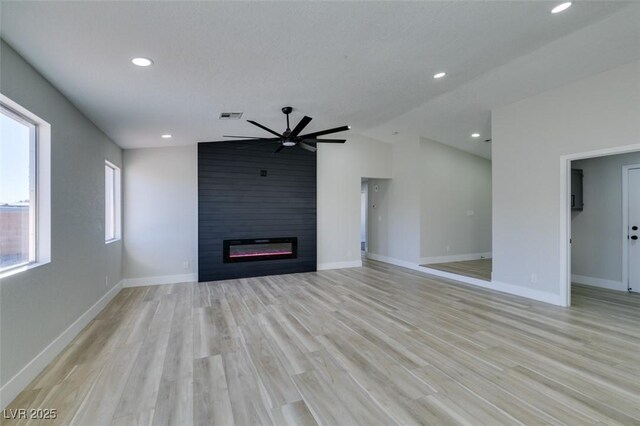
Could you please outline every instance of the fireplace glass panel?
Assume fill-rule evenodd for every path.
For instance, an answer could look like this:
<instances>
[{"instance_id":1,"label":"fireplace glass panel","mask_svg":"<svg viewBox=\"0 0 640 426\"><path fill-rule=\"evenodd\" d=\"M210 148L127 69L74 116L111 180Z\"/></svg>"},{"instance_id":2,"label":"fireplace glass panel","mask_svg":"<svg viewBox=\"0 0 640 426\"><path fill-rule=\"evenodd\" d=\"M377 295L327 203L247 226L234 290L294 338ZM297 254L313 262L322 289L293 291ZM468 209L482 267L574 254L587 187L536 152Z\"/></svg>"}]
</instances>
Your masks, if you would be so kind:
<instances>
[{"instance_id":1,"label":"fireplace glass panel","mask_svg":"<svg viewBox=\"0 0 640 426\"><path fill-rule=\"evenodd\" d=\"M293 252L292 243L269 243L265 244L256 244L236 245L230 246L230 258L258 256L266 256L292 254Z\"/></svg>"},{"instance_id":2,"label":"fireplace glass panel","mask_svg":"<svg viewBox=\"0 0 640 426\"><path fill-rule=\"evenodd\" d=\"M278 259L297 258L297 238L274 238L272 239L255 239L233 240L224 240L223 244L224 258L224 263L263 260Z\"/></svg>"}]
</instances>

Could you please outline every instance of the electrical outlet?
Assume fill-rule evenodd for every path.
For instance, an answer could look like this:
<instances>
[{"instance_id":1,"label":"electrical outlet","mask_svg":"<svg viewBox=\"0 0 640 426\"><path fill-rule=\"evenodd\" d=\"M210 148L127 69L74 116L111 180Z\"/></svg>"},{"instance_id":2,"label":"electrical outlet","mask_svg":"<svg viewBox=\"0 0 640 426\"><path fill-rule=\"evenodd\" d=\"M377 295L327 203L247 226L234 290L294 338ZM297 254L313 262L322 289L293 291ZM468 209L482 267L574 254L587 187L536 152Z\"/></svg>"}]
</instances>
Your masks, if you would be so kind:
<instances>
[{"instance_id":1,"label":"electrical outlet","mask_svg":"<svg viewBox=\"0 0 640 426\"><path fill-rule=\"evenodd\" d=\"M108 287L109 287L109 278L107 274L105 277L105 286Z\"/></svg>"},{"instance_id":2,"label":"electrical outlet","mask_svg":"<svg viewBox=\"0 0 640 426\"><path fill-rule=\"evenodd\" d=\"M183 261L182 266L184 270L188 270L190 266L190 262L188 260L184 260L186 261Z\"/></svg>"},{"instance_id":3,"label":"electrical outlet","mask_svg":"<svg viewBox=\"0 0 640 426\"><path fill-rule=\"evenodd\" d=\"M531 273L531 283L536 283L538 282L538 278L537 274L533 273L532 275Z\"/></svg>"}]
</instances>

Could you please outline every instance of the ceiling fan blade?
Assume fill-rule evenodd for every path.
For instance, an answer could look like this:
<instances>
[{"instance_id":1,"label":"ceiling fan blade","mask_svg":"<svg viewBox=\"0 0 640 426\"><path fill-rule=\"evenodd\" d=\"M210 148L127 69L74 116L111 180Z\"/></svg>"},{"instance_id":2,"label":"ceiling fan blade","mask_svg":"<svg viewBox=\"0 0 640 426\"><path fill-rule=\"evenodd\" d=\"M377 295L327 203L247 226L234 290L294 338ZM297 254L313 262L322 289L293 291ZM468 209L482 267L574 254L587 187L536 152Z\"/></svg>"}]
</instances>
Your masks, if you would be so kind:
<instances>
[{"instance_id":1,"label":"ceiling fan blade","mask_svg":"<svg viewBox=\"0 0 640 426\"><path fill-rule=\"evenodd\" d=\"M284 136L280 134L258 123L252 120L247 120L248 122L269 132L279 137L283 137Z\"/></svg>"},{"instance_id":2,"label":"ceiling fan blade","mask_svg":"<svg viewBox=\"0 0 640 426\"><path fill-rule=\"evenodd\" d=\"M298 145L299 146L304 149L308 151L313 152L315 153L317 150L317 148L311 145L307 144L303 142L299 142Z\"/></svg>"},{"instance_id":3,"label":"ceiling fan blade","mask_svg":"<svg viewBox=\"0 0 640 426\"><path fill-rule=\"evenodd\" d=\"M280 145L274 152L274 154L279 152L286 147L284 145Z\"/></svg>"},{"instance_id":4,"label":"ceiling fan blade","mask_svg":"<svg viewBox=\"0 0 640 426\"><path fill-rule=\"evenodd\" d=\"M345 143L346 141L347 140L341 139L308 139L304 138L302 142L309 143Z\"/></svg>"},{"instance_id":5,"label":"ceiling fan blade","mask_svg":"<svg viewBox=\"0 0 640 426\"><path fill-rule=\"evenodd\" d=\"M312 119L311 117L305 116L304 116L293 130L289 136L292 137L296 137L309 123Z\"/></svg>"},{"instance_id":6,"label":"ceiling fan blade","mask_svg":"<svg viewBox=\"0 0 640 426\"><path fill-rule=\"evenodd\" d=\"M318 136L334 133L345 131L349 130L351 128L348 126L343 126L339 127L316 132L311 133L304 135L300 136L304 139L314 138Z\"/></svg>"}]
</instances>

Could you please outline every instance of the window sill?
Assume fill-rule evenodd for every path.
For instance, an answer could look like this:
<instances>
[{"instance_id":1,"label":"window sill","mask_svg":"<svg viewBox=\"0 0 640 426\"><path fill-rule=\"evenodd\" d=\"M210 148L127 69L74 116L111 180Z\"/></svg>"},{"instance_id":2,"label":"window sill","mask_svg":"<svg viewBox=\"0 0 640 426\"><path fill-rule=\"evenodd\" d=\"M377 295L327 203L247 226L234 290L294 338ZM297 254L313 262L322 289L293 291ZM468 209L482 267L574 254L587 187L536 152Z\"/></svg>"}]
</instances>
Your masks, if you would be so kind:
<instances>
[{"instance_id":1,"label":"window sill","mask_svg":"<svg viewBox=\"0 0 640 426\"><path fill-rule=\"evenodd\" d=\"M17 274L29 270L51 263L49 260L45 262L34 262L24 265L14 267L1 272L0 273L0 280Z\"/></svg>"},{"instance_id":2,"label":"window sill","mask_svg":"<svg viewBox=\"0 0 640 426\"><path fill-rule=\"evenodd\" d=\"M112 243L119 242L123 239L119 238L116 238L114 239L113 239L105 241L105 244L108 245Z\"/></svg>"}]
</instances>

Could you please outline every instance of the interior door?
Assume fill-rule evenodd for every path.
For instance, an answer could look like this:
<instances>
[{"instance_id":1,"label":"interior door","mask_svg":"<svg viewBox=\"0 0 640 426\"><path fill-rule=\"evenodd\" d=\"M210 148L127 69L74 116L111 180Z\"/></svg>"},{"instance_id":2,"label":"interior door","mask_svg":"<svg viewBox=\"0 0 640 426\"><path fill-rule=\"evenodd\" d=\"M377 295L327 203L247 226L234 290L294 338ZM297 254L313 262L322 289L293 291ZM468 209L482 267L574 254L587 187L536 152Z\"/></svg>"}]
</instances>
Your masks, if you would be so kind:
<instances>
[{"instance_id":1,"label":"interior door","mask_svg":"<svg viewBox=\"0 0 640 426\"><path fill-rule=\"evenodd\" d=\"M628 216L629 220L628 225L629 226L628 233L628 255L629 287L630 291L640 292L640 168L629 169L628 180Z\"/></svg>"}]
</instances>

